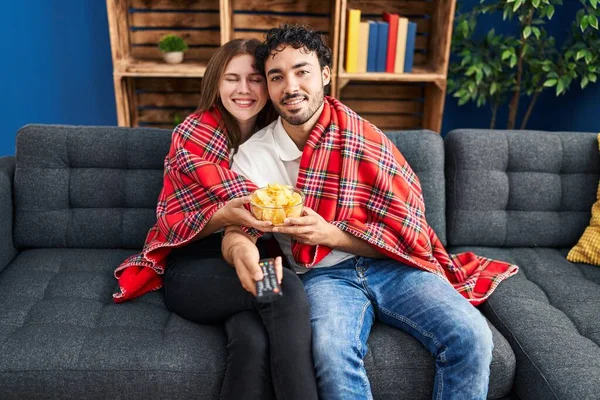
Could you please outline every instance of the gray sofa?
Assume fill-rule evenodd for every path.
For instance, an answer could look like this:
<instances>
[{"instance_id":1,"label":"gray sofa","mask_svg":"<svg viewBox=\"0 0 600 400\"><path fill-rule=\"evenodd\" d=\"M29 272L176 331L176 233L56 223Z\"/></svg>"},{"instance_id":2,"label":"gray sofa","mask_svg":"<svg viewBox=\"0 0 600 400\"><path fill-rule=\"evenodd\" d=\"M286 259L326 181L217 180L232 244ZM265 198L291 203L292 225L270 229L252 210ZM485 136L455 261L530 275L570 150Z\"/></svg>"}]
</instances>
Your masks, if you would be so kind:
<instances>
[{"instance_id":1,"label":"gray sofa","mask_svg":"<svg viewBox=\"0 0 600 400\"><path fill-rule=\"evenodd\" d=\"M141 250L146 233L155 220L154 208L162 182L162 163L170 142L170 132L158 129L29 125L18 131L16 157L0 157L0 399L106 399L217 399L225 368L226 342L223 327L193 324L166 310L161 290L117 306L110 296L117 289L112 271L128 256ZM489 399L597 399L600 395L600 268L569 263L563 258L587 225L600 174L600 162L593 134L487 131L454 131L446 139L427 131L389 133L420 178L426 202L428 220L450 251L468 250L519 264L521 272L500 285L495 294L480 308L491 323L495 347L491 369ZM435 360L414 338L392 328L376 323L369 340L369 350L365 362L376 399L431 399Z\"/></svg>"}]
</instances>

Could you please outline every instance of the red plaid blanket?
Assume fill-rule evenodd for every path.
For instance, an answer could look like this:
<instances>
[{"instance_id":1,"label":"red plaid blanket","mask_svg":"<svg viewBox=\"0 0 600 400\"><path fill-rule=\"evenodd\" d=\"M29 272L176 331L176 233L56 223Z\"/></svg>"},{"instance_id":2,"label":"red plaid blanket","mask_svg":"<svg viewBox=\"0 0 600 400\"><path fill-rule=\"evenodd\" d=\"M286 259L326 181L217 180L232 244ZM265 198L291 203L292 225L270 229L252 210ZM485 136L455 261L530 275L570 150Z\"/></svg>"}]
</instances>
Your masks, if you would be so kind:
<instances>
[{"instance_id":1,"label":"red plaid blanket","mask_svg":"<svg viewBox=\"0 0 600 400\"><path fill-rule=\"evenodd\" d=\"M425 219L423 198L419 181L401 154L383 133L336 100L327 96L323 112L303 151L297 185L306 195L306 205L343 230L367 241L398 261L432 272L446 279L474 305L484 302L501 281L517 272L517 266L476 256L472 252L449 256ZM249 194L256 186L230 170L227 142L218 112L214 110L199 115L194 113L174 130L170 151L165 160L164 180L157 207L157 223L149 232L142 252L127 259L114 271L121 291L113 295L115 302L121 302L160 288L166 260L171 248L185 245L197 235L215 212L230 199ZM325 257L332 249L322 246L308 246L294 242L292 248L296 262L309 268ZM260 236L256 230L246 230L250 234Z\"/></svg>"},{"instance_id":2,"label":"red plaid blanket","mask_svg":"<svg viewBox=\"0 0 600 400\"><path fill-rule=\"evenodd\" d=\"M400 152L382 132L335 99L326 97L323 111L303 150L297 185L306 195L305 204L342 230L368 242L390 257L406 264L429 271L446 279L466 298L474 305L480 304L490 295L500 282L518 271L518 266L477 256L471 252L454 255L449 255L425 219L425 207L419 180ZM323 259L332 250L322 246L310 246L294 242L292 248L295 260L301 265L309 267Z\"/></svg>"},{"instance_id":3,"label":"red plaid blanket","mask_svg":"<svg viewBox=\"0 0 600 400\"><path fill-rule=\"evenodd\" d=\"M164 161L163 187L159 196L156 209L157 223L149 230L142 252L126 259L115 271L115 276L118 280L120 291L112 295L115 302L122 302L160 288L167 257L173 247L183 246L191 241L203 228L215 212L230 199L249 194L257 187L229 169L229 149L220 114L216 108L208 112L188 116L173 132L170 149ZM245 231L258 236L259 232L252 230Z\"/></svg>"}]
</instances>

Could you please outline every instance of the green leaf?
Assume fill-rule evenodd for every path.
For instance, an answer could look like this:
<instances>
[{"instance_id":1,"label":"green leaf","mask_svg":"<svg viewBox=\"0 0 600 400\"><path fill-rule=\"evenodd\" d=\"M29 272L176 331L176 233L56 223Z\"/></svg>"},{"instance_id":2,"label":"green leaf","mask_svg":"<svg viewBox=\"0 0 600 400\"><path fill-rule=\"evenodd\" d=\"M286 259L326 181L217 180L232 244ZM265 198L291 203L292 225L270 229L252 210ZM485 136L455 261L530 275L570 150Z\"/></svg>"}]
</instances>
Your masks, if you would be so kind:
<instances>
[{"instance_id":1,"label":"green leaf","mask_svg":"<svg viewBox=\"0 0 600 400\"><path fill-rule=\"evenodd\" d=\"M512 55L510 61L510 67L513 68L517 63L517 57L514 55Z\"/></svg>"},{"instance_id":2,"label":"green leaf","mask_svg":"<svg viewBox=\"0 0 600 400\"><path fill-rule=\"evenodd\" d=\"M548 4L547 11L549 21L553 16L555 12L555 10L554 6L550 4L549 6Z\"/></svg>"},{"instance_id":3,"label":"green leaf","mask_svg":"<svg viewBox=\"0 0 600 400\"><path fill-rule=\"evenodd\" d=\"M589 25L598 30L599 26L598 25L598 18L594 15L588 15Z\"/></svg>"},{"instance_id":4,"label":"green leaf","mask_svg":"<svg viewBox=\"0 0 600 400\"><path fill-rule=\"evenodd\" d=\"M531 35L532 31L532 30L531 26L526 26L523 31L523 35L524 39L526 39Z\"/></svg>"},{"instance_id":5,"label":"green leaf","mask_svg":"<svg viewBox=\"0 0 600 400\"><path fill-rule=\"evenodd\" d=\"M479 85L481 82L483 78L483 74L481 70L478 70L476 73L476 83Z\"/></svg>"},{"instance_id":6,"label":"green leaf","mask_svg":"<svg viewBox=\"0 0 600 400\"><path fill-rule=\"evenodd\" d=\"M581 81L581 88L583 89L588 85L589 81L587 77L588 76L584 76Z\"/></svg>"},{"instance_id":7,"label":"green leaf","mask_svg":"<svg viewBox=\"0 0 600 400\"><path fill-rule=\"evenodd\" d=\"M515 5L514 3L513 10L511 11L515 12L519 9L522 4L524 0L515 0Z\"/></svg>"},{"instance_id":8,"label":"green leaf","mask_svg":"<svg viewBox=\"0 0 600 400\"><path fill-rule=\"evenodd\" d=\"M540 4L540 0L533 0L532 3L535 8L538 8Z\"/></svg>"},{"instance_id":9,"label":"green leaf","mask_svg":"<svg viewBox=\"0 0 600 400\"><path fill-rule=\"evenodd\" d=\"M555 79L550 79L546 81L545 81L543 86L546 87L552 87L556 85L558 81Z\"/></svg>"},{"instance_id":10,"label":"green leaf","mask_svg":"<svg viewBox=\"0 0 600 400\"><path fill-rule=\"evenodd\" d=\"M588 16L586 15L584 16L583 16L581 20L580 27L581 31L584 32L587 28L589 25Z\"/></svg>"},{"instance_id":11,"label":"green leaf","mask_svg":"<svg viewBox=\"0 0 600 400\"><path fill-rule=\"evenodd\" d=\"M598 0L590 0L590 3L595 10L597 8Z\"/></svg>"},{"instance_id":12,"label":"green leaf","mask_svg":"<svg viewBox=\"0 0 600 400\"><path fill-rule=\"evenodd\" d=\"M576 55L575 60L578 60L584 57L586 52L585 50L579 50Z\"/></svg>"},{"instance_id":13,"label":"green leaf","mask_svg":"<svg viewBox=\"0 0 600 400\"><path fill-rule=\"evenodd\" d=\"M559 80L557 84L556 90L556 94L559 95L564 91L564 85L562 80Z\"/></svg>"},{"instance_id":14,"label":"green leaf","mask_svg":"<svg viewBox=\"0 0 600 400\"><path fill-rule=\"evenodd\" d=\"M588 78L591 82L596 83L597 81L597 75L595 74L590 74L589 73Z\"/></svg>"},{"instance_id":15,"label":"green leaf","mask_svg":"<svg viewBox=\"0 0 600 400\"><path fill-rule=\"evenodd\" d=\"M496 93L498 88L498 84L495 82L494 81L491 85L490 90L490 94L493 95L495 94L493 93Z\"/></svg>"},{"instance_id":16,"label":"green leaf","mask_svg":"<svg viewBox=\"0 0 600 400\"><path fill-rule=\"evenodd\" d=\"M586 63L589 64L592 62L593 58L593 54L591 52L587 51L586 50L585 59Z\"/></svg>"},{"instance_id":17,"label":"green leaf","mask_svg":"<svg viewBox=\"0 0 600 400\"><path fill-rule=\"evenodd\" d=\"M532 30L537 39L539 40L541 33L539 28L535 27L533 27Z\"/></svg>"},{"instance_id":18,"label":"green leaf","mask_svg":"<svg viewBox=\"0 0 600 400\"><path fill-rule=\"evenodd\" d=\"M508 59L507 58L511 57L512 53L511 50L505 50L502 55L501 59L504 60Z\"/></svg>"}]
</instances>

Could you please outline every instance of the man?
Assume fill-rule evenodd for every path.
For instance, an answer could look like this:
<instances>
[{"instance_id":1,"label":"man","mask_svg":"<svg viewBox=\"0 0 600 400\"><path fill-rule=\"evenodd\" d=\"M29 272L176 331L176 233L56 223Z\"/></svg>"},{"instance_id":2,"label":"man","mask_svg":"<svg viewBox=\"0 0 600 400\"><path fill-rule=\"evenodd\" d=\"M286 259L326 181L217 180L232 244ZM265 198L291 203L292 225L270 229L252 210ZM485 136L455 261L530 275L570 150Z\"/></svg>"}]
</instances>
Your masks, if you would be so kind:
<instances>
[{"instance_id":1,"label":"man","mask_svg":"<svg viewBox=\"0 0 600 400\"><path fill-rule=\"evenodd\" d=\"M436 357L436 371L433 399L486 399L492 350L491 333L484 318L469 302L476 304L486 299L499 281L517 272L517 267L476 257L469 253L453 258L449 257L424 219L424 206L418 180L400 153L383 134L336 100L324 96L324 89L331 80L331 53L318 33L299 26L283 26L269 31L265 43L257 51L257 67L264 70L271 99L280 116L277 121L257 133L241 146L231 168L259 186L277 182L297 186L307 195L304 216L287 219L285 225L274 227L273 232L290 264L301 276L310 302L313 333L313 352L320 397L324 399L372 399L363 359L367 351L367 340L374 318L412 334ZM256 238L235 227L228 227L222 245L224 258L235 267L244 287L253 290L255 280L262 276L257 264Z\"/></svg>"}]
</instances>

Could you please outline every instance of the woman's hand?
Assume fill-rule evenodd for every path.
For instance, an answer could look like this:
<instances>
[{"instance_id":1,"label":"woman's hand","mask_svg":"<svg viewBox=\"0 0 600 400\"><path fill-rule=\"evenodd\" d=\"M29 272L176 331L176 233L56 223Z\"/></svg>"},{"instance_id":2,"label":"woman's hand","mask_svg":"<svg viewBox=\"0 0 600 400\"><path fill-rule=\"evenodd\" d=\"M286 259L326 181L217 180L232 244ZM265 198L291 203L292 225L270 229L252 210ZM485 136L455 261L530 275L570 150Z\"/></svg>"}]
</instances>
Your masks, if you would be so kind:
<instances>
[{"instance_id":1,"label":"woman's hand","mask_svg":"<svg viewBox=\"0 0 600 400\"><path fill-rule=\"evenodd\" d=\"M259 252L255 244L239 244L231 247L231 257L233 260L233 265L243 288L255 296L257 295L256 288L256 282L263 279L264 275L259 264ZM275 269L278 281L281 285L283 275L282 268L282 260L280 256L275 259Z\"/></svg>"},{"instance_id":2,"label":"woman's hand","mask_svg":"<svg viewBox=\"0 0 600 400\"><path fill-rule=\"evenodd\" d=\"M264 232L272 232L272 223L269 221L261 221L255 218L250 211L249 211L243 206L251 202L250 196L236 198L228 201L226 205L219 210L222 214L222 216L225 226L236 225L251 227Z\"/></svg>"}]
</instances>

